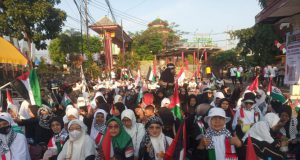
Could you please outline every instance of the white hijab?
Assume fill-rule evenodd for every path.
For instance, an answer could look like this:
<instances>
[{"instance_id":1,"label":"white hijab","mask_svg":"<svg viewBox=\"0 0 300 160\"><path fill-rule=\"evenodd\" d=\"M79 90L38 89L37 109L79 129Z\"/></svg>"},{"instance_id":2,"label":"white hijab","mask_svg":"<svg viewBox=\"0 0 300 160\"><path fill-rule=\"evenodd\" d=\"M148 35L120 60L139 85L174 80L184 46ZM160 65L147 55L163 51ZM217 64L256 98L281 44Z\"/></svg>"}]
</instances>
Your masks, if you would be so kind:
<instances>
[{"instance_id":1,"label":"white hijab","mask_svg":"<svg viewBox=\"0 0 300 160\"><path fill-rule=\"evenodd\" d=\"M94 126L94 125L96 122L96 116L98 113L102 113L104 116L104 122L103 122L105 125L107 114L107 112L102 109L97 109L95 113L94 112L93 120L91 128L91 131L90 136L94 139L95 139L99 132Z\"/></svg>"},{"instance_id":2,"label":"white hijab","mask_svg":"<svg viewBox=\"0 0 300 160\"><path fill-rule=\"evenodd\" d=\"M166 152L165 143L165 135L161 132L159 136L158 137L154 137L150 136L150 138L154 151L155 155L155 159L158 160L163 160L159 158L156 155L161 152L165 152L164 153Z\"/></svg>"},{"instance_id":3,"label":"white hijab","mask_svg":"<svg viewBox=\"0 0 300 160\"><path fill-rule=\"evenodd\" d=\"M80 160L84 159L88 156L91 155L95 155L95 145L93 141L87 134L87 128L85 124L81 121L77 119L69 122L68 127L68 131L70 127L70 126L74 124L79 124L77 125L81 126L81 134L79 138L75 139L73 137L69 136L69 140L67 141L58 157L58 160L64 160L69 158L73 160Z\"/></svg>"},{"instance_id":4,"label":"white hijab","mask_svg":"<svg viewBox=\"0 0 300 160\"><path fill-rule=\"evenodd\" d=\"M277 114L273 113L267 113L264 118L265 118L265 121L260 121L254 124L250 129L245 135L242 140L245 141L246 139L249 135L254 138L260 141L265 141L271 144L272 142L273 144L274 140L271 135L270 133L270 129L274 127L280 120L279 116Z\"/></svg>"},{"instance_id":5,"label":"white hijab","mask_svg":"<svg viewBox=\"0 0 300 160\"><path fill-rule=\"evenodd\" d=\"M122 100L120 101L119 99L123 97L120 95L115 95L114 99L113 104L115 104L119 102L122 102Z\"/></svg>"},{"instance_id":6,"label":"white hijab","mask_svg":"<svg viewBox=\"0 0 300 160\"><path fill-rule=\"evenodd\" d=\"M128 127L124 126L125 131L129 134L132 139L134 150L134 154L137 158L139 152L140 144L145 134L145 129L143 124L139 123L136 122L136 118L134 113L133 111L129 109L125 109L121 114L121 120L126 117L130 119L132 123L132 127L130 128L126 128Z\"/></svg>"},{"instance_id":7,"label":"white hijab","mask_svg":"<svg viewBox=\"0 0 300 160\"><path fill-rule=\"evenodd\" d=\"M97 91L91 103L92 108L95 109L97 107L96 102L96 98L100 96L103 97L104 101L107 102L104 96L101 92L98 91L98 93Z\"/></svg>"},{"instance_id":8,"label":"white hijab","mask_svg":"<svg viewBox=\"0 0 300 160\"><path fill-rule=\"evenodd\" d=\"M216 98L222 99L225 98L224 94L221 92L217 92L214 94L214 98L210 105L214 107L217 107L219 106L216 106L215 102L216 100Z\"/></svg>"}]
</instances>

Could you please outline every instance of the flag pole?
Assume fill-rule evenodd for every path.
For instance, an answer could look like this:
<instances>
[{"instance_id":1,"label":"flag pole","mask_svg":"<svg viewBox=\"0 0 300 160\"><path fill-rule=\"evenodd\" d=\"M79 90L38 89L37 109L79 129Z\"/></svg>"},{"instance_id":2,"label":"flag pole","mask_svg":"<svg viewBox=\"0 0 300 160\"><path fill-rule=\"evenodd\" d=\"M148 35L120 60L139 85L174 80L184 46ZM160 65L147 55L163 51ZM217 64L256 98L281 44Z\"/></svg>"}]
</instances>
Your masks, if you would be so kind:
<instances>
[{"instance_id":1,"label":"flag pole","mask_svg":"<svg viewBox=\"0 0 300 160\"><path fill-rule=\"evenodd\" d=\"M0 90L10 85L12 83L10 82L9 82L4 85L0 87Z\"/></svg>"}]
</instances>

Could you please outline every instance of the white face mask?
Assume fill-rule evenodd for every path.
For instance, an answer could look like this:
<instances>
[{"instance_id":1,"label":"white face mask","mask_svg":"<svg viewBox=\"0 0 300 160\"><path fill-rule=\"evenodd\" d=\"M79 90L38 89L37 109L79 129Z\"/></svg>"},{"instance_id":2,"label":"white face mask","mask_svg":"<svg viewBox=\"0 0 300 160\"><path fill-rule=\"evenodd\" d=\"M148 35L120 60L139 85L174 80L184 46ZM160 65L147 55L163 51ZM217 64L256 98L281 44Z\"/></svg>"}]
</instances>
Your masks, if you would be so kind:
<instances>
[{"instance_id":1,"label":"white face mask","mask_svg":"<svg viewBox=\"0 0 300 160\"><path fill-rule=\"evenodd\" d=\"M74 131L69 132L70 139L71 138L75 140L79 139L79 138L81 135L81 131L76 130L72 130Z\"/></svg>"}]
</instances>

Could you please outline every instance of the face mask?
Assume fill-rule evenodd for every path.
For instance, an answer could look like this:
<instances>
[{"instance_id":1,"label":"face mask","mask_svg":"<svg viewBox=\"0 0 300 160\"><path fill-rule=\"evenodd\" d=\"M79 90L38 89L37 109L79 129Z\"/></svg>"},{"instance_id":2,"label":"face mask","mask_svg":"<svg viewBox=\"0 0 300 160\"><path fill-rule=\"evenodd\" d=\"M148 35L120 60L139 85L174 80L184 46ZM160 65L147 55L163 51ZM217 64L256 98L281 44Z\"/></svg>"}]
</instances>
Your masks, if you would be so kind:
<instances>
[{"instance_id":1,"label":"face mask","mask_svg":"<svg viewBox=\"0 0 300 160\"><path fill-rule=\"evenodd\" d=\"M0 128L0 134L2 134L6 135L10 132L11 128L10 126L8 126Z\"/></svg>"},{"instance_id":2,"label":"face mask","mask_svg":"<svg viewBox=\"0 0 300 160\"><path fill-rule=\"evenodd\" d=\"M81 135L81 131L75 130L70 132L69 133L70 137L74 139L75 140L77 140Z\"/></svg>"}]
</instances>

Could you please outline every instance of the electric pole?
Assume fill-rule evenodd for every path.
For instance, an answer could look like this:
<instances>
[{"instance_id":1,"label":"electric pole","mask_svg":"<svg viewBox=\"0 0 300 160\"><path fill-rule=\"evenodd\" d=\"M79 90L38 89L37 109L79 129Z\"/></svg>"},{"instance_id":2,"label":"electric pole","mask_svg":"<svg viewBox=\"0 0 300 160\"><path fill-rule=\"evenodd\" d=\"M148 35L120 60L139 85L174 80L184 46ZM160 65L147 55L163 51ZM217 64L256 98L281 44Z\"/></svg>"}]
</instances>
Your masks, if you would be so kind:
<instances>
[{"instance_id":1,"label":"electric pole","mask_svg":"<svg viewBox=\"0 0 300 160\"><path fill-rule=\"evenodd\" d=\"M86 38L87 48L89 51L89 35L88 20L88 0L83 1L85 2L85 21L86 25L85 23L86 27Z\"/></svg>"}]
</instances>

